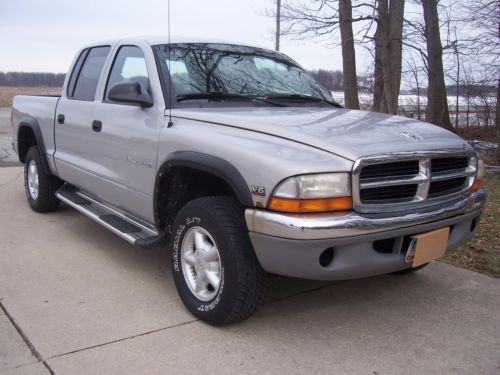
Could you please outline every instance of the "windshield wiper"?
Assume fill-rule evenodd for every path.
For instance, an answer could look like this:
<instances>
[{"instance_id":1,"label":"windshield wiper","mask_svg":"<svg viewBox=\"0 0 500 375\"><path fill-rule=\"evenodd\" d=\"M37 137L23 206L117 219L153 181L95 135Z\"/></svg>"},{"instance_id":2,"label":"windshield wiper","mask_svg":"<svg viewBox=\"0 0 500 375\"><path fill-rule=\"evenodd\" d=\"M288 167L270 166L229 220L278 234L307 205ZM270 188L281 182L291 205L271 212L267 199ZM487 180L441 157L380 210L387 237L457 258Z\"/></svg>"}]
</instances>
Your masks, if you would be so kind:
<instances>
[{"instance_id":1,"label":"windshield wiper","mask_svg":"<svg viewBox=\"0 0 500 375\"><path fill-rule=\"evenodd\" d=\"M301 101L305 101L328 104L338 108L343 108L340 104L334 101L330 101L326 99L318 97L311 96L299 94L270 94L263 97L265 101L269 100L286 100Z\"/></svg>"},{"instance_id":2,"label":"windshield wiper","mask_svg":"<svg viewBox=\"0 0 500 375\"><path fill-rule=\"evenodd\" d=\"M214 100L237 99L250 100L250 97L238 94L233 94L216 91L212 92L206 92L194 93L178 94L176 97L177 101L181 101L195 99L205 99Z\"/></svg>"},{"instance_id":3,"label":"windshield wiper","mask_svg":"<svg viewBox=\"0 0 500 375\"><path fill-rule=\"evenodd\" d=\"M279 103L272 102L260 97L251 96L239 94L226 93L218 91L213 92L191 93L182 94L178 94L176 97L178 102L188 100L205 99L215 101L233 100L237 100L266 103L271 105L280 106L286 106L286 105Z\"/></svg>"}]
</instances>

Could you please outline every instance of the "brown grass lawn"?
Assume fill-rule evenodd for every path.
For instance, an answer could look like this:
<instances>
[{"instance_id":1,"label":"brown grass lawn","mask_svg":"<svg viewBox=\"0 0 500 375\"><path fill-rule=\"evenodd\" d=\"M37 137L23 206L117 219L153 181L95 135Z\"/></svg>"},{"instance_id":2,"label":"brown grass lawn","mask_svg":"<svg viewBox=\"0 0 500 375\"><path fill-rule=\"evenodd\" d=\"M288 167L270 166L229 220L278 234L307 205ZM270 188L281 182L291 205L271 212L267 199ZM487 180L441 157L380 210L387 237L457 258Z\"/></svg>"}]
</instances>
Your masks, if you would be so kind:
<instances>
[{"instance_id":1,"label":"brown grass lawn","mask_svg":"<svg viewBox=\"0 0 500 375\"><path fill-rule=\"evenodd\" d=\"M500 278L500 178L500 174L488 174L485 183L485 189L488 195L485 211L483 213L480 224L480 231L472 241L464 245L443 259L443 261L459 267L466 268L492 276Z\"/></svg>"},{"instance_id":2,"label":"brown grass lawn","mask_svg":"<svg viewBox=\"0 0 500 375\"><path fill-rule=\"evenodd\" d=\"M0 86L0 107L10 107L12 104L12 100L15 95L60 95L61 91L61 87L10 87Z\"/></svg>"}]
</instances>

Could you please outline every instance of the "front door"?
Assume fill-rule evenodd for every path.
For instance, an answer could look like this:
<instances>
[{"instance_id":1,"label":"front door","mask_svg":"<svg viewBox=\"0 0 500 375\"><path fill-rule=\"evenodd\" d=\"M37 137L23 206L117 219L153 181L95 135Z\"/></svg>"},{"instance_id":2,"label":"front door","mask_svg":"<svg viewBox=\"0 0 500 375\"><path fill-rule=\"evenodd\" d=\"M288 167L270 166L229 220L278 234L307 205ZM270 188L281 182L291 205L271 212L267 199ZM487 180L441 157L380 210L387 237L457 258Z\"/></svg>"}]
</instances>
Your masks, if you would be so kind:
<instances>
[{"instance_id":1,"label":"front door","mask_svg":"<svg viewBox=\"0 0 500 375\"><path fill-rule=\"evenodd\" d=\"M156 174L158 145L160 132L164 125L165 117L161 109L156 106L144 108L137 105L120 103L109 100L108 93L112 86L123 81L134 81L139 83L143 91L152 95L146 61L142 50L136 46L122 46L117 52L107 80L103 98L95 102L93 121L97 121L100 127L98 131L93 132L90 142L92 146L92 154L91 158L94 171L102 180L98 196L104 200L149 222L154 222L153 202L154 186Z\"/></svg>"}]
</instances>

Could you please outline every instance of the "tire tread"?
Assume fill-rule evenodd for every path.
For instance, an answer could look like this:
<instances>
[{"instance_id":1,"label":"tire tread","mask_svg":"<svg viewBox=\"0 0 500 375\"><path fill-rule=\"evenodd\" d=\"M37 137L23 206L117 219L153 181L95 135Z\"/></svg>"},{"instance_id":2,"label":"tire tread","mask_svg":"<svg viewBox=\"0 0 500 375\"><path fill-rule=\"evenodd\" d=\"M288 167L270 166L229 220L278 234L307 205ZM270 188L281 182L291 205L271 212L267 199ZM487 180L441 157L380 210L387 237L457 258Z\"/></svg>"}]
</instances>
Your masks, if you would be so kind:
<instances>
[{"instance_id":1,"label":"tire tread","mask_svg":"<svg viewBox=\"0 0 500 375\"><path fill-rule=\"evenodd\" d=\"M56 196L56 192L62 184L61 180L55 176L46 173L43 167L41 154L38 146L32 146L28 151L26 155L25 170L25 189L27 189L26 183L27 177L27 167L29 164L30 160L34 160L37 168L39 183L39 194L36 200L33 200L30 196L28 191L26 190L27 197L31 207L34 211L42 213L47 212L51 212L57 210L60 204L60 200Z\"/></svg>"},{"instance_id":2,"label":"tire tread","mask_svg":"<svg viewBox=\"0 0 500 375\"><path fill-rule=\"evenodd\" d=\"M185 208L194 208L204 211L218 218L218 224L222 227L230 245L234 259L233 267L237 268L237 279L235 287L236 289L230 311L223 316L213 317L206 321L213 325L222 326L232 324L244 320L250 316L261 302L265 291L264 278L265 273L257 259L248 236L248 231L242 215L242 206L235 200L229 197L221 196L211 196L195 199L186 204Z\"/></svg>"},{"instance_id":3,"label":"tire tread","mask_svg":"<svg viewBox=\"0 0 500 375\"><path fill-rule=\"evenodd\" d=\"M239 272L237 296L231 312L221 325L226 325L238 322L247 318L251 315L262 300L265 291L264 278L264 272L257 259L252 248L243 242L250 244L250 241L242 241L240 233L246 233L247 231L240 213L241 206L231 198L219 196L212 196L214 197L201 198L210 209L216 211L218 216L222 218L223 225L227 233L231 238L231 242L238 248L250 247L244 251L239 251L235 252L237 260L237 268L247 270L244 274Z\"/></svg>"}]
</instances>

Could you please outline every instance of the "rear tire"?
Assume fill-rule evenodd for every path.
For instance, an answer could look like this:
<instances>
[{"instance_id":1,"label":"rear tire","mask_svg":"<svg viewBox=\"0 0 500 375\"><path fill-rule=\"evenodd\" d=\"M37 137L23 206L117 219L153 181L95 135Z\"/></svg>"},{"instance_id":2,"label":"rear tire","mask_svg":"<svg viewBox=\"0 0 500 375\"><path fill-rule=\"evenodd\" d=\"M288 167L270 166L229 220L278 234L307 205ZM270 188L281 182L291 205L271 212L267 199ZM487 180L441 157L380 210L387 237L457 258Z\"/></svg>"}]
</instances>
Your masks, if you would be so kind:
<instances>
[{"instance_id":1,"label":"rear tire","mask_svg":"<svg viewBox=\"0 0 500 375\"><path fill-rule=\"evenodd\" d=\"M171 237L169 243L172 272L179 296L188 310L199 319L213 325L226 325L246 319L252 314L261 300L264 292L264 272L259 263L252 248L242 213L242 208L235 200L225 197L204 197L189 202L180 211L175 220Z\"/></svg>"},{"instance_id":2,"label":"rear tire","mask_svg":"<svg viewBox=\"0 0 500 375\"><path fill-rule=\"evenodd\" d=\"M26 195L30 206L34 211L42 213L54 211L58 209L60 203L59 199L55 196L57 189L62 185L62 181L58 178L50 174L46 173L43 167L40 150L37 146L32 146L28 151L26 155L24 169L24 180Z\"/></svg>"}]
</instances>

